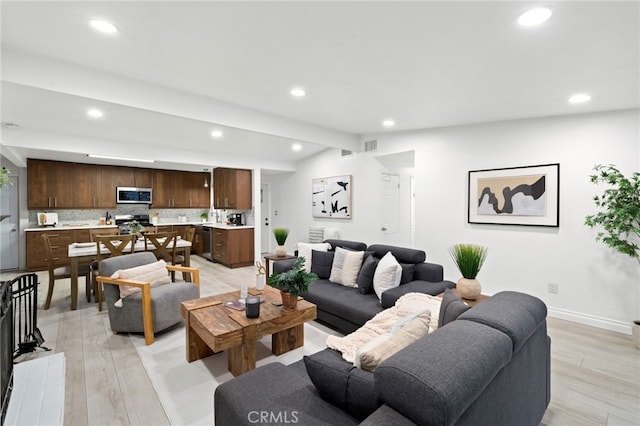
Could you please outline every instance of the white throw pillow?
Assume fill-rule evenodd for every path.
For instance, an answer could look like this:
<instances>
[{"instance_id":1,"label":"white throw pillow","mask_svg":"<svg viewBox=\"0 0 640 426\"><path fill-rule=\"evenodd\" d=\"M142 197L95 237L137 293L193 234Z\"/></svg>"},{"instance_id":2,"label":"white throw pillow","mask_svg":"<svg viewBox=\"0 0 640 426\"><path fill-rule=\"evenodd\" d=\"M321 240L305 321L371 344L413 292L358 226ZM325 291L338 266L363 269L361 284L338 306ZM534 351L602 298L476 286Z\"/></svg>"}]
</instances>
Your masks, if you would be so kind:
<instances>
[{"instance_id":1,"label":"white throw pillow","mask_svg":"<svg viewBox=\"0 0 640 426\"><path fill-rule=\"evenodd\" d=\"M312 252L313 250L325 252L329 250L332 246L328 243L297 243L298 257L305 257L305 271L310 273L312 262Z\"/></svg>"},{"instance_id":2,"label":"white throw pillow","mask_svg":"<svg viewBox=\"0 0 640 426\"><path fill-rule=\"evenodd\" d=\"M357 288L357 278L362 265L364 255L364 251L351 251L336 247L330 276L329 280L336 283L344 285L344 286Z\"/></svg>"},{"instance_id":3,"label":"white throw pillow","mask_svg":"<svg viewBox=\"0 0 640 426\"><path fill-rule=\"evenodd\" d=\"M114 272L111 278L122 279L145 282L149 282L151 287L171 283L171 279L166 268L166 263L163 259L156 262ZM122 298L115 303L115 307L122 307L122 302L120 301L124 298L141 291L138 287L126 286L120 286L120 297Z\"/></svg>"},{"instance_id":4,"label":"white throw pillow","mask_svg":"<svg viewBox=\"0 0 640 426\"><path fill-rule=\"evenodd\" d=\"M381 299L382 293L385 291L399 286L402 274L402 268L390 251L380 260L374 274L373 284L374 289L379 299Z\"/></svg>"}]
</instances>

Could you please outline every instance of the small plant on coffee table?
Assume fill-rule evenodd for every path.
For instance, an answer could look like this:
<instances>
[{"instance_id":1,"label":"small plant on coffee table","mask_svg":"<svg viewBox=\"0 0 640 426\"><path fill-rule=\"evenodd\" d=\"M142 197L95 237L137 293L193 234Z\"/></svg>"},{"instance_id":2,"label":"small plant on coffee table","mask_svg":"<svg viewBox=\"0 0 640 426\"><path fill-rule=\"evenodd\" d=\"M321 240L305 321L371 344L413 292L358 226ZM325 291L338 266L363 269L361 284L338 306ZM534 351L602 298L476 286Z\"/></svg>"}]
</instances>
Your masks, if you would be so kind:
<instances>
[{"instance_id":1,"label":"small plant on coffee table","mask_svg":"<svg viewBox=\"0 0 640 426\"><path fill-rule=\"evenodd\" d=\"M307 292L310 283L318 279L318 276L314 273L306 272L304 267L306 258L302 256L295 260L291 269L285 272L272 274L268 279L268 284L272 287L280 290L283 297L283 304L287 305L287 299L293 299L294 305L299 295Z\"/></svg>"}]
</instances>

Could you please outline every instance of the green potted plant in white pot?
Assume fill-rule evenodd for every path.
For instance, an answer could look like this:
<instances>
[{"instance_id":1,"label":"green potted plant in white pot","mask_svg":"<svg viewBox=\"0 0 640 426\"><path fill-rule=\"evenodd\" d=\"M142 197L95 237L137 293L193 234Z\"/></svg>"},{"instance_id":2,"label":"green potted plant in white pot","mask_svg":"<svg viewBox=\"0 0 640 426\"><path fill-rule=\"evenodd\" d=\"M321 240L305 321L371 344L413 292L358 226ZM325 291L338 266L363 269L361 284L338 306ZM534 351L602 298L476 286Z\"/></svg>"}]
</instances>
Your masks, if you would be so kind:
<instances>
[{"instance_id":1,"label":"green potted plant in white pot","mask_svg":"<svg viewBox=\"0 0 640 426\"><path fill-rule=\"evenodd\" d=\"M595 195L593 199L600 212L585 217L585 224L592 228L597 227L601 229L596 235L596 240L602 242L617 251L629 256L640 264L640 172L635 172L629 177L624 176L615 165L597 165L592 169L596 172L590 176L590 181L595 184L606 184L610 187L600 195ZM640 318L632 321L632 333L634 337L636 348L640 349Z\"/></svg>"},{"instance_id":2,"label":"green potted plant in white pot","mask_svg":"<svg viewBox=\"0 0 640 426\"><path fill-rule=\"evenodd\" d=\"M472 300L476 300L481 293L481 287L479 282L476 278L486 258L487 252L487 248L476 244L456 244L449 249L450 254L463 277L459 279L456 286L459 296L464 299Z\"/></svg>"},{"instance_id":3,"label":"green potted plant in white pot","mask_svg":"<svg viewBox=\"0 0 640 426\"><path fill-rule=\"evenodd\" d=\"M289 233L289 229L285 228L274 228L273 231L274 236L278 245L275 250L275 254L279 257L283 257L287 255L287 250L284 245Z\"/></svg>"}]
</instances>

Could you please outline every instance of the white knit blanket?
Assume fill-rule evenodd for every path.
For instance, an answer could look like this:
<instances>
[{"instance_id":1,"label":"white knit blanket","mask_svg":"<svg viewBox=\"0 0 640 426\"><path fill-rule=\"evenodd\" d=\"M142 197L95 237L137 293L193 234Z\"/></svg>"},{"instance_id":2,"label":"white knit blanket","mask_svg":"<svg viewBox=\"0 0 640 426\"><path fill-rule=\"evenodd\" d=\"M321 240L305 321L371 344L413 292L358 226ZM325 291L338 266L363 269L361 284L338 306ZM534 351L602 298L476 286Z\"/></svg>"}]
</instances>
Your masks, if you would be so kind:
<instances>
[{"instance_id":1,"label":"white knit blanket","mask_svg":"<svg viewBox=\"0 0 640 426\"><path fill-rule=\"evenodd\" d=\"M392 333L423 312L430 311L431 315L431 319L430 332L438 327L438 319L441 302L441 298L421 293L409 293L400 297L396 302L394 306L379 313L369 320L360 328L347 336L341 337L331 335L327 339L326 344L330 348L340 351L345 360L353 363L357 352L360 347L369 341L384 333Z\"/></svg>"}]
</instances>

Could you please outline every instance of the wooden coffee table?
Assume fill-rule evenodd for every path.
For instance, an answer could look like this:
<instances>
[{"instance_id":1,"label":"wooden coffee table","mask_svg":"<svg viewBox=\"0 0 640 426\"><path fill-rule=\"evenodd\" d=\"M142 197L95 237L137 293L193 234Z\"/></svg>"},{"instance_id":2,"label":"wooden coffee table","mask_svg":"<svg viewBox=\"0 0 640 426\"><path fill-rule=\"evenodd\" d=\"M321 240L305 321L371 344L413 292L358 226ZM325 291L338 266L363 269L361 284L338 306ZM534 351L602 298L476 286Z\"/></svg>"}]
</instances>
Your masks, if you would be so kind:
<instances>
[{"instance_id":1,"label":"wooden coffee table","mask_svg":"<svg viewBox=\"0 0 640 426\"><path fill-rule=\"evenodd\" d=\"M238 299L240 295L238 291L182 302L181 313L186 322L186 360L191 362L224 350L228 351L228 368L233 375L237 376L255 368L256 360L255 342L263 336L272 335L272 354L280 355L304 345L304 323L315 319L317 314L315 304L299 299L296 309L288 309L281 306L275 306L272 302L281 303L280 292L266 285L264 290L249 289L249 294L258 295L266 301L260 305L260 317L253 319L247 318L244 311L238 311L224 306L225 302Z\"/></svg>"}]
</instances>

